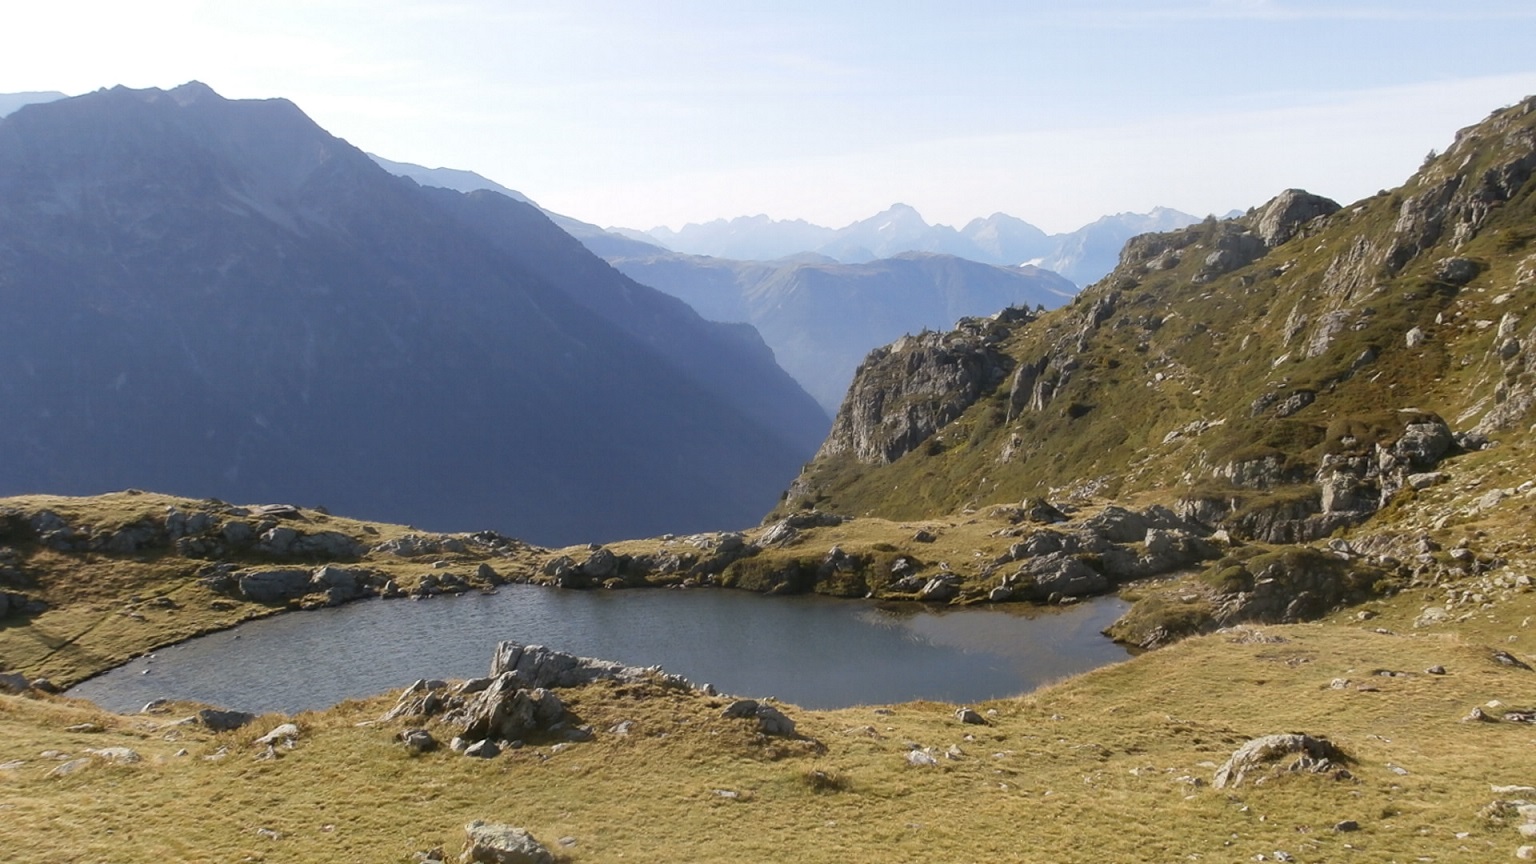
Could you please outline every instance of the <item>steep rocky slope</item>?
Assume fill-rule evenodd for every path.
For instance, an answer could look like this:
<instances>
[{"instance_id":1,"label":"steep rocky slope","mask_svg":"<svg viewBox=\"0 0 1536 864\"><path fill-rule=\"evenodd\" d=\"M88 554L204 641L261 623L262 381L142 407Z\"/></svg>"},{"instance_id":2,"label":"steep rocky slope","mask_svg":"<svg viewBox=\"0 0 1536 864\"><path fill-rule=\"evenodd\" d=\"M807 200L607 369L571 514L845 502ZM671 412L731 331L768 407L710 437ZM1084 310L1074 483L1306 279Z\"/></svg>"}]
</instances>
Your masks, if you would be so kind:
<instances>
[{"instance_id":1,"label":"steep rocky slope","mask_svg":"<svg viewBox=\"0 0 1536 864\"><path fill-rule=\"evenodd\" d=\"M731 527L759 517L824 435L826 415L777 365L751 329L706 322L680 302L617 274L531 206L494 193L427 189L383 171L358 149L326 133L287 100L229 101L199 83L168 91L115 89L20 109L0 125L0 492L91 493L134 486L243 500L296 501L439 529L494 528L549 543Z\"/></svg>"},{"instance_id":2,"label":"steep rocky slope","mask_svg":"<svg viewBox=\"0 0 1536 864\"><path fill-rule=\"evenodd\" d=\"M1344 208L1294 189L1240 218L1138 237L1126 246L1117 269L1062 310L1037 316L1021 312L963 324L954 334L901 342L869 355L821 453L794 486L792 504L901 518L1040 495L1156 493L1203 523L1255 539L1307 541L1360 522L1399 495L1430 483L1440 459L1525 437L1533 403L1532 306L1536 299L1535 101L1528 100L1460 133L1454 144L1401 187Z\"/></svg>"}]
</instances>

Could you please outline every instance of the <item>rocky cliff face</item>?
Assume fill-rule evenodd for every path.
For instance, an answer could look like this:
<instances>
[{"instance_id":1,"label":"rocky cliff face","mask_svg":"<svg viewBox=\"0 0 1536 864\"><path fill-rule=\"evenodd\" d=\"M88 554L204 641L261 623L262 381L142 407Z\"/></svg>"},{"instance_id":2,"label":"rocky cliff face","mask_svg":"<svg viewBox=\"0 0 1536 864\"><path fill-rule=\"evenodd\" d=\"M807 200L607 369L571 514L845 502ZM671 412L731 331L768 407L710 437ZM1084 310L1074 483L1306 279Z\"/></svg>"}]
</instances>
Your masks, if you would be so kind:
<instances>
[{"instance_id":1,"label":"rocky cliff face","mask_svg":"<svg viewBox=\"0 0 1536 864\"><path fill-rule=\"evenodd\" d=\"M1456 143L1400 188L1348 206L1292 189L1243 216L1131 239L1113 272L1062 310L991 323L985 342L960 353L942 347L976 342L966 329L875 352L861 368L827 443L796 484L790 499L841 512L906 517L1039 495L1163 494L1188 518L1245 537L1282 543L1313 539L1364 521L1399 497L1434 484L1441 461L1525 433L1533 405L1532 316L1536 228L1536 99L1529 99L1458 135Z\"/></svg>"},{"instance_id":2,"label":"rocky cliff face","mask_svg":"<svg viewBox=\"0 0 1536 864\"><path fill-rule=\"evenodd\" d=\"M997 345L1007 331L1005 322L1029 319L1033 313L1013 307L993 319L964 319L949 333L926 332L904 338L872 352L861 366L818 457L833 457L846 453L864 464L886 464L894 462L956 418L1005 377L1013 362Z\"/></svg>"}]
</instances>

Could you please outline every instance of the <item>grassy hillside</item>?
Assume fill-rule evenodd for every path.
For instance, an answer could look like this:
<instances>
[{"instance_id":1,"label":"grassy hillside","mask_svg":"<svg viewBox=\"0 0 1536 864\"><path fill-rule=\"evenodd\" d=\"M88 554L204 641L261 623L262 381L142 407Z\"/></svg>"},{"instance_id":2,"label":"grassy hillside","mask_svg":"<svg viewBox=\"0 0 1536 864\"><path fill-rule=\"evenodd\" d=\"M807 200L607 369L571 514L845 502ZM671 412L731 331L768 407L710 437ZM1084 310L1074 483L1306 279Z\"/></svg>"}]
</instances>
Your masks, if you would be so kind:
<instances>
[{"instance_id":1,"label":"grassy hillside","mask_svg":"<svg viewBox=\"0 0 1536 864\"><path fill-rule=\"evenodd\" d=\"M991 323L999 364L1008 374L988 383L964 412L891 461L837 447L839 436L879 438L930 397L892 398L914 360L900 351L867 361L855 386L828 444L792 489L786 508L810 504L835 512L905 519L1040 496L1158 494L1168 499L1283 497L1310 483L1328 457L1364 453L1401 435L1407 409L1439 415L1457 432L1482 431L1503 442L1524 438L1529 421L1536 272L1535 100L1527 100L1460 134L1456 143L1401 187L1293 227L1294 236L1270 246L1260 242L1266 212L1133 240L1117 269L1062 310ZM1233 482L1231 475L1265 459L1273 460L1265 483ZM881 398L862 425L846 421Z\"/></svg>"}]
</instances>

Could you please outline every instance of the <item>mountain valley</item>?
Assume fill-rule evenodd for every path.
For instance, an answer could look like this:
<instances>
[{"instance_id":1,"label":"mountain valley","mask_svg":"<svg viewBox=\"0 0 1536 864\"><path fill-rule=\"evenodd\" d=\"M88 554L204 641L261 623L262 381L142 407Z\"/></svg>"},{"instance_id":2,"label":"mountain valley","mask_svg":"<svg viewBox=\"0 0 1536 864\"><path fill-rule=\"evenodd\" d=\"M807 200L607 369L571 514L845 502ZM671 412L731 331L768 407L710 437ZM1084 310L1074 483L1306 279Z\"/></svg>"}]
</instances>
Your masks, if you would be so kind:
<instances>
[{"instance_id":1,"label":"mountain valley","mask_svg":"<svg viewBox=\"0 0 1536 864\"><path fill-rule=\"evenodd\" d=\"M26 314L0 318L7 451L51 470L6 486L61 493L0 498L0 738L8 835L19 847L56 860L449 860L474 860L488 822L515 822L540 840L532 861L614 860L1485 861L1535 857L1536 538L1536 96L1492 113L1395 189L1346 205L1293 188L1248 211L1131 238L1106 276L1074 294L1040 273L1021 273L1064 305L1032 301L900 337L862 358L826 437L810 433L816 411L747 326L713 325L592 256L532 207L504 195L397 183L359 151L315 131L289 103L228 103L190 84L172 91L103 91L90 98L157 127L181 124L185 109L276 112L319 160L262 159L259 185L212 156L255 146L244 136L179 152L196 171L133 157L133 137L116 142L94 188L64 182L68 137L32 138L48 107L85 112L89 99L25 108L0 124L0 300ZM431 603L438 594L492 591L510 581L628 598L634 591L804 593L951 610L1049 608L1115 592L1133 605L1108 633L1144 654L1016 696L963 706L924 701L812 711L756 693L746 700L667 674L509 642L487 647L488 677L418 683L321 711L243 717L174 701L114 715L58 691L124 661L248 619L354 602ZM813 436L782 496L743 517L711 502L711 521L657 510L652 532L548 531L555 539L386 523L374 492L335 509L226 502L315 499L364 470L444 484L444 498L507 487L491 447L544 454L590 427L629 433L608 464L546 467L577 511L697 472L705 489L742 482L753 453L791 454ZM713 274L704 316L769 321L754 298L812 290L814 274L866 267L940 269L985 299L961 261L927 253L856 266L813 260L754 265L647 252L654 266ZM202 479L85 498L130 454L170 463L209 453L207 424L147 428L146 416L186 417L207 404L242 423L263 483L221 486L228 446ZM383 401L399 440L358 429L301 443L277 436L315 416L332 425ZM111 181L172 190L201 183L214 194L171 219L111 190ZM621 464L660 464L636 489L605 484ZM418 448L467 427L448 462L427 461ZM540 485L526 497L552 521L570 518ZM168 243L197 264L190 275L150 255ZM578 412L542 401L558 382L576 389ZM227 398L258 390L264 424ZM91 359L149 355L145 372ZM383 343L344 336L359 316ZM317 240L369 252L320 257ZM120 270L163 293L136 297ZM111 428L109 446L68 436ZM494 284L504 311L467 286ZM261 233L221 228L262 219Z\"/></svg>"}]
</instances>

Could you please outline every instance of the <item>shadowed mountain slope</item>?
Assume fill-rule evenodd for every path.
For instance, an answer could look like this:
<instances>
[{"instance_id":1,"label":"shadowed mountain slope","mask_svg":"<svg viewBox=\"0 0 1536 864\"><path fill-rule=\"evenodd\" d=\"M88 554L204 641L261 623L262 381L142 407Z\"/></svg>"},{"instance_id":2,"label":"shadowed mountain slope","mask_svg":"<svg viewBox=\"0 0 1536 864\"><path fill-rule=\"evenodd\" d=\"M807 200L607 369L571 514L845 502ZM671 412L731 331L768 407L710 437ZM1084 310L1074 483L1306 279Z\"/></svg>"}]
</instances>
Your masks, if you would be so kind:
<instances>
[{"instance_id":1,"label":"shadowed mountain slope","mask_svg":"<svg viewBox=\"0 0 1536 864\"><path fill-rule=\"evenodd\" d=\"M826 418L749 331L707 323L674 299L638 285L595 258L533 208L499 195L428 190L387 173L356 148L325 133L286 100L229 101L196 82L169 91L113 89L20 110L0 123L0 417L0 490L84 493L133 486L244 500L292 500L436 528L492 527L548 543L740 525L762 514L823 432Z\"/></svg>"}]
</instances>

